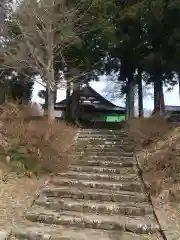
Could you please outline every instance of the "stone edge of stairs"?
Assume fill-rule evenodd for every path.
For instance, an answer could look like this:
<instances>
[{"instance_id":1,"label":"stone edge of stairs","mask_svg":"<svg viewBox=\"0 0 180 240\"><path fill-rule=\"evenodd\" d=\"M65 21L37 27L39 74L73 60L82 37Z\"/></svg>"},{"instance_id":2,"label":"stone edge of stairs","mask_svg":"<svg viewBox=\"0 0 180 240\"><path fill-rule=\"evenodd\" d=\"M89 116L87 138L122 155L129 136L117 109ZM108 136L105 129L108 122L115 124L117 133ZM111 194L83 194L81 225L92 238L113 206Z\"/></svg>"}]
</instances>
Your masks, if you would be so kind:
<instances>
[{"instance_id":1,"label":"stone edge of stairs","mask_svg":"<svg viewBox=\"0 0 180 240\"><path fill-rule=\"evenodd\" d=\"M178 236L174 234L174 230L170 230L167 225L163 224L160 216L159 216L155 206L155 203L149 192L146 193L149 195L149 196L151 204L152 207L154 212L154 217L156 218L158 225L159 223L160 229L160 233L164 240L180 240L180 236ZM136 152L134 154L137 165L138 171L141 176L140 176L142 181L145 188L146 189L148 189L148 184L144 178L143 172L142 170L142 166L141 162L140 162Z\"/></svg>"}]
</instances>

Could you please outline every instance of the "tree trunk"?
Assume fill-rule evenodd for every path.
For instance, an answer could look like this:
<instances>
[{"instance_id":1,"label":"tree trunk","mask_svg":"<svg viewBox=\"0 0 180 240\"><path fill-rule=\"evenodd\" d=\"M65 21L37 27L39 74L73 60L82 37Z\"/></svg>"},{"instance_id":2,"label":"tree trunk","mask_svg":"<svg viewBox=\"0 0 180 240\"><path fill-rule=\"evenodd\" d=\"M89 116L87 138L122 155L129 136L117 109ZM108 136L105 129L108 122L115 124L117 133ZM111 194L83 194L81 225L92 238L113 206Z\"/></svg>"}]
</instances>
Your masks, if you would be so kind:
<instances>
[{"instance_id":1,"label":"tree trunk","mask_svg":"<svg viewBox=\"0 0 180 240\"><path fill-rule=\"evenodd\" d=\"M2 103L3 105L6 100L6 93L7 93L5 88L4 85L5 84L0 84L0 106Z\"/></svg>"},{"instance_id":2,"label":"tree trunk","mask_svg":"<svg viewBox=\"0 0 180 240\"><path fill-rule=\"evenodd\" d=\"M54 75L54 70L53 68L49 70L47 74L47 80L48 96L48 112L47 110L48 115L48 119L49 123L53 122L55 119L55 111L54 106L55 108L55 101L54 103L55 97L55 93L56 87Z\"/></svg>"},{"instance_id":3,"label":"tree trunk","mask_svg":"<svg viewBox=\"0 0 180 240\"><path fill-rule=\"evenodd\" d=\"M57 87L56 85L54 92L54 104L56 104L57 94Z\"/></svg>"},{"instance_id":4,"label":"tree trunk","mask_svg":"<svg viewBox=\"0 0 180 240\"><path fill-rule=\"evenodd\" d=\"M54 96L54 102L56 105L57 93L58 86L59 80L59 72L54 66L54 75L55 83Z\"/></svg>"},{"instance_id":5,"label":"tree trunk","mask_svg":"<svg viewBox=\"0 0 180 240\"><path fill-rule=\"evenodd\" d=\"M127 118L129 119L133 117L134 117L134 102L135 86L133 76L133 74L131 74L131 76L130 74L128 78L127 95Z\"/></svg>"},{"instance_id":6,"label":"tree trunk","mask_svg":"<svg viewBox=\"0 0 180 240\"><path fill-rule=\"evenodd\" d=\"M130 83L132 84L131 87L132 88L131 91L131 99L132 97L131 103L130 114L132 115L129 115L133 118L135 115L135 86L134 82Z\"/></svg>"},{"instance_id":7,"label":"tree trunk","mask_svg":"<svg viewBox=\"0 0 180 240\"><path fill-rule=\"evenodd\" d=\"M78 83L74 83L73 86L72 102L72 109L71 116L73 120L74 120L78 119L79 115L79 96L80 84Z\"/></svg>"},{"instance_id":8,"label":"tree trunk","mask_svg":"<svg viewBox=\"0 0 180 240\"><path fill-rule=\"evenodd\" d=\"M26 83L22 83L23 85L23 94L22 103L26 105L28 105L29 101L28 96L28 85Z\"/></svg>"},{"instance_id":9,"label":"tree trunk","mask_svg":"<svg viewBox=\"0 0 180 240\"><path fill-rule=\"evenodd\" d=\"M48 109L47 113L48 115L48 119L49 123L53 122L55 119L55 113L54 106L55 108L54 99L54 89L48 88Z\"/></svg>"},{"instance_id":10,"label":"tree trunk","mask_svg":"<svg viewBox=\"0 0 180 240\"><path fill-rule=\"evenodd\" d=\"M44 82L46 82L45 94L44 98L45 96L44 110L44 116L47 116L48 114L48 110L47 112L48 106L48 93L49 95L48 89L48 85L46 73L45 72L42 76Z\"/></svg>"},{"instance_id":11,"label":"tree trunk","mask_svg":"<svg viewBox=\"0 0 180 240\"><path fill-rule=\"evenodd\" d=\"M129 118L129 110L128 97L128 90L129 92L128 86L128 82L126 83L127 87L126 98L126 120L130 119Z\"/></svg>"},{"instance_id":12,"label":"tree trunk","mask_svg":"<svg viewBox=\"0 0 180 240\"><path fill-rule=\"evenodd\" d=\"M179 91L179 99L180 97L180 73L178 73L178 79Z\"/></svg>"},{"instance_id":13,"label":"tree trunk","mask_svg":"<svg viewBox=\"0 0 180 240\"><path fill-rule=\"evenodd\" d=\"M138 87L138 103L139 117L143 117L144 113L143 112L143 96L142 81L142 70L140 69L138 69L137 79Z\"/></svg>"},{"instance_id":14,"label":"tree trunk","mask_svg":"<svg viewBox=\"0 0 180 240\"><path fill-rule=\"evenodd\" d=\"M161 102L160 98L161 94L161 79L160 77L156 77L155 79L154 77L154 114L160 115L161 109Z\"/></svg>"},{"instance_id":15,"label":"tree trunk","mask_svg":"<svg viewBox=\"0 0 180 240\"><path fill-rule=\"evenodd\" d=\"M45 106L47 109L48 105L48 88L46 86L45 92L46 90L45 95Z\"/></svg>"},{"instance_id":16,"label":"tree trunk","mask_svg":"<svg viewBox=\"0 0 180 240\"><path fill-rule=\"evenodd\" d=\"M156 105L157 101L157 85L155 79L154 81L154 107L153 114L156 114L156 109L157 111L156 107L157 103Z\"/></svg>"},{"instance_id":17,"label":"tree trunk","mask_svg":"<svg viewBox=\"0 0 180 240\"><path fill-rule=\"evenodd\" d=\"M67 80L66 95L67 102L66 105L66 111L65 118L68 122L71 118L71 91L70 84L69 80Z\"/></svg>"},{"instance_id":18,"label":"tree trunk","mask_svg":"<svg viewBox=\"0 0 180 240\"><path fill-rule=\"evenodd\" d=\"M162 81L160 81L161 83L161 87L160 92L161 90L160 94L161 104L161 112L164 113L165 113L165 103L164 98L163 85Z\"/></svg>"}]
</instances>

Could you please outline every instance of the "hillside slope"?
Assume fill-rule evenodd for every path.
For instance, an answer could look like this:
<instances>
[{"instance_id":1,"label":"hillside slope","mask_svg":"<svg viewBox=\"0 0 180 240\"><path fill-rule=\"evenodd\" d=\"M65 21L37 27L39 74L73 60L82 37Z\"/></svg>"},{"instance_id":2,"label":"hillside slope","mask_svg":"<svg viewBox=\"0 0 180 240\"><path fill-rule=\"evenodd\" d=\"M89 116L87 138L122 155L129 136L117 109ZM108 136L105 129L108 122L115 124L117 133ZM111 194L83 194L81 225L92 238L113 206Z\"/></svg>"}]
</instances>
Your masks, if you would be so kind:
<instances>
[{"instance_id":1,"label":"hillside slope","mask_svg":"<svg viewBox=\"0 0 180 240\"><path fill-rule=\"evenodd\" d=\"M150 193L152 197L153 204L156 210L156 213L160 221L162 226L166 233L168 238L173 239L179 239L180 235L180 203L179 205L180 197L180 127L174 125L161 118L152 118L148 119L136 119L131 122L131 126L128 130L134 141L136 148L136 155L139 163L143 171L143 177L145 181Z\"/></svg>"},{"instance_id":2,"label":"hillside slope","mask_svg":"<svg viewBox=\"0 0 180 240\"><path fill-rule=\"evenodd\" d=\"M0 107L0 220L0 229L9 230L16 222L21 220L21 216L27 207L32 204L32 202L39 188L49 177L49 173L59 172L63 171L67 166L69 162L73 160L73 139L77 131L75 127L68 125L65 122L57 121L50 127L45 119L41 118L32 118L32 115L36 115L35 111L37 111L30 106L19 106L13 103L8 103Z\"/></svg>"}]
</instances>

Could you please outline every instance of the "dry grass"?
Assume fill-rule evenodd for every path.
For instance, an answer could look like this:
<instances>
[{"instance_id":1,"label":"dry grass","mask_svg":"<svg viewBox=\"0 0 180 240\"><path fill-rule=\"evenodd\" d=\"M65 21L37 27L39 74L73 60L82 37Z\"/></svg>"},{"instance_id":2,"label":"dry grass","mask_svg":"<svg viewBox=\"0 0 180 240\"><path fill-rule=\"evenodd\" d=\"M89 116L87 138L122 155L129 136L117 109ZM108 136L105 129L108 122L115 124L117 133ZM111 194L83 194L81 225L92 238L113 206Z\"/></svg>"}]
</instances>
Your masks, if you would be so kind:
<instances>
[{"instance_id":1,"label":"dry grass","mask_svg":"<svg viewBox=\"0 0 180 240\"><path fill-rule=\"evenodd\" d=\"M166 122L166 120L162 118L157 118L153 118L145 119L135 119L131 121L127 130L131 136L133 140L136 147L136 155L143 171L143 177L147 184L150 192L153 203L154 208L159 220L161 227L166 230L164 234L171 234L170 238L179 239L180 233L179 229L180 225L180 203L179 205L180 197L180 128L170 123Z\"/></svg>"},{"instance_id":2,"label":"dry grass","mask_svg":"<svg viewBox=\"0 0 180 240\"><path fill-rule=\"evenodd\" d=\"M130 120L127 126L127 130L135 145L136 149L141 149L145 147L148 147L149 145L154 143L161 139L163 138L161 137L166 137L167 133L171 131L173 129L173 125L171 123L167 122L167 120L161 117L153 117L149 118L137 118Z\"/></svg>"},{"instance_id":3,"label":"dry grass","mask_svg":"<svg viewBox=\"0 0 180 240\"><path fill-rule=\"evenodd\" d=\"M149 187L151 194L156 196L160 195L164 197L168 201L173 201L180 200L180 128L176 127L172 124L168 122L164 119L160 117L153 117L148 119L135 119L130 122L129 125L128 131L133 140L136 147L137 155L142 168L143 169L144 177Z\"/></svg>"},{"instance_id":4,"label":"dry grass","mask_svg":"<svg viewBox=\"0 0 180 240\"><path fill-rule=\"evenodd\" d=\"M72 156L74 153L74 148L72 145L72 140L78 130L74 127L66 124L65 122L57 121L51 126L47 123L47 120L41 117L33 117L39 115L39 111L32 106L19 106L13 103L7 103L0 107L0 230L10 230L15 225L23 220L22 216L24 212L32 203L38 190L49 177L49 173L54 173L64 171L70 161L75 160ZM71 154L71 158L67 157Z\"/></svg>"},{"instance_id":5,"label":"dry grass","mask_svg":"<svg viewBox=\"0 0 180 240\"><path fill-rule=\"evenodd\" d=\"M71 161L72 159L73 151L72 142L77 130L75 127L67 125L65 122L59 121L55 121L52 126L48 124L47 120L41 117L37 118L32 118L32 116L37 115L36 110L31 107L33 106L19 106L13 103L7 103L1 107L0 121L0 148L1 152L0 159L8 162L12 170L14 170L22 172L22 171L29 175L33 173L37 175L44 172L55 172L64 170L69 163L70 159L68 156L71 155Z\"/></svg>"}]
</instances>

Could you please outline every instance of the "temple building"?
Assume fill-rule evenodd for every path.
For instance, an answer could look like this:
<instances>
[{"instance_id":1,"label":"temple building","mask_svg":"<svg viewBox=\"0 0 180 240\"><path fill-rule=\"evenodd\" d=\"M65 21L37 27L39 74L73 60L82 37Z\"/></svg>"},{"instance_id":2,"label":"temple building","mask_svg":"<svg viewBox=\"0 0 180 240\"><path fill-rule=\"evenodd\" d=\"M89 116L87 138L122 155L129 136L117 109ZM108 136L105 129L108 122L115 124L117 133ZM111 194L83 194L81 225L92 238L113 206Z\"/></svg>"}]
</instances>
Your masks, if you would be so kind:
<instances>
[{"instance_id":1,"label":"temple building","mask_svg":"<svg viewBox=\"0 0 180 240\"><path fill-rule=\"evenodd\" d=\"M106 99L98 93L91 87L89 85L85 85L87 86L82 87L79 93L79 100L80 98L79 107L79 116L80 120L88 121L93 122L120 122L125 120L126 116L126 108L117 106ZM67 99L64 99L64 100L55 104L55 113L57 118L63 118L65 115L67 103ZM70 104L72 101L72 94L70 97Z\"/></svg>"}]
</instances>

